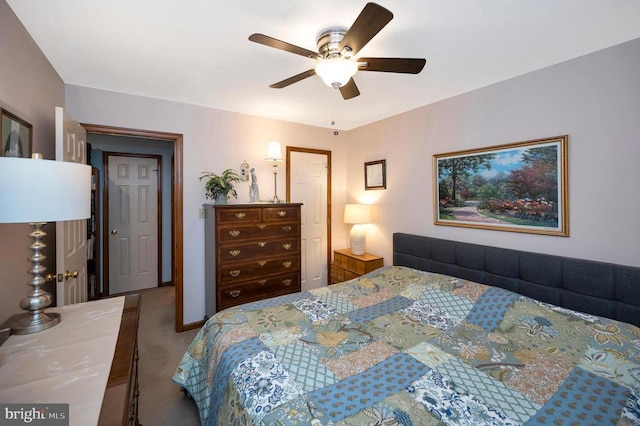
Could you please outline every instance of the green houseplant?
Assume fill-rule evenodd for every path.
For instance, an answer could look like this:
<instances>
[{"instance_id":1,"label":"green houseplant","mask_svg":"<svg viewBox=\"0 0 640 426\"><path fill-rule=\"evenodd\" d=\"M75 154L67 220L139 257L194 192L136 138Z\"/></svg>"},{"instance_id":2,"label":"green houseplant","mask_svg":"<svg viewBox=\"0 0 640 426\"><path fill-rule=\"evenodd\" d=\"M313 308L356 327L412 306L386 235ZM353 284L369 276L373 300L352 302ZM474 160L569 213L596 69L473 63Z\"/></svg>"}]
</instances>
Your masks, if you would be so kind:
<instances>
[{"instance_id":1,"label":"green houseplant","mask_svg":"<svg viewBox=\"0 0 640 426\"><path fill-rule=\"evenodd\" d=\"M237 193L233 185L234 182L239 182L240 178L239 173L232 169L227 169L219 175L211 172L203 172L199 179L201 180L206 179L205 186L205 195L207 199L215 200L215 204L226 204L229 194L236 198L237 198Z\"/></svg>"}]
</instances>

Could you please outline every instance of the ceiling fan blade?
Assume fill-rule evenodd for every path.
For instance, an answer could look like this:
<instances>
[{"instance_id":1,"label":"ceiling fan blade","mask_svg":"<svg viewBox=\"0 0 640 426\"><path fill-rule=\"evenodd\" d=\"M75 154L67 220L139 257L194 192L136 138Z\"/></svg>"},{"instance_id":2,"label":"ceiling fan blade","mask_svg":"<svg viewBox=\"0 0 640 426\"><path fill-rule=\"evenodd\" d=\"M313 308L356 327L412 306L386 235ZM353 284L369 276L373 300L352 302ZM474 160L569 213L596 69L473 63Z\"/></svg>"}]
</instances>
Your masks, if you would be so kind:
<instances>
[{"instance_id":1,"label":"ceiling fan blade","mask_svg":"<svg viewBox=\"0 0 640 426\"><path fill-rule=\"evenodd\" d=\"M417 74L421 72L426 63L426 59L410 58L359 58L357 63L366 63L366 65L357 69L360 71L372 71L385 72L402 73Z\"/></svg>"},{"instance_id":2,"label":"ceiling fan blade","mask_svg":"<svg viewBox=\"0 0 640 426\"><path fill-rule=\"evenodd\" d=\"M348 46L354 55L361 49L383 28L392 20L393 16L392 12L375 3L367 3L361 13L356 19L341 41L339 47L339 52Z\"/></svg>"},{"instance_id":3,"label":"ceiling fan blade","mask_svg":"<svg viewBox=\"0 0 640 426\"><path fill-rule=\"evenodd\" d=\"M314 59L319 59L322 57L319 53L297 46L291 44L265 35L256 33L257 34L252 34L249 38L249 40L254 42L285 51L303 56Z\"/></svg>"},{"instance_id":4,"label":"ceiling fan blade","mask_svg":"<svg viewBox=\"0 0 640 426\"><path fill-rule=\"evenodd\" d=\"M316 74L315 69L311 69L306 71L286 79L268 86L274 88L283 88L292 84L300 81L304 79L312 76Z\"/></svg>"},{"instance_id":5,"label":"ceiling fan blade","mask_svg":"<svg viewBox=\"0 0 640 426\"><path fill-rule=\"evenodd\" d=\"M347 84L339 88L340 91L343 97L343 99L347 100L356 97L360 95L360 93L356 84L352 77Z\"/></svg>"}]
</instances>

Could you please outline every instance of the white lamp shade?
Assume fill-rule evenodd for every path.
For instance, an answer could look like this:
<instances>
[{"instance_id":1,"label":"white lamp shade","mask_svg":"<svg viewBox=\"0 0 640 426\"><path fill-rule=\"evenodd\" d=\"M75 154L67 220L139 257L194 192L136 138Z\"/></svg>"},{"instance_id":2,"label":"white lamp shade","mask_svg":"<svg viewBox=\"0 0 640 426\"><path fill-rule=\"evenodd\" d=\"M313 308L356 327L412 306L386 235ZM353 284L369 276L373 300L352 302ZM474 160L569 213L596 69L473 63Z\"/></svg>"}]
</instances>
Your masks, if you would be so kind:
<instances>
[{"instance_id":1,"label":"white lamp shade","mask_svg":"<svg viewBox=\"0 0 640 426\"><path fill-rule=\"evenodd\" d=\"M355 204L346 204L344 212L344 223L349 224L364 224L371 223L371 205Z\"/></svg>"},{"instance_id":2,"label":"white lamp shade","mask_svg":"<svg viewBox=\"0 0 640 426\"><path fill-rule=\"evenodd\" d=\"M281 150L280 143L276 141L271 141L268 146L267 155L265 159L265 160L276 161L282 161L282 155Z\"/></svg>"},{"instance_id":3,"label":"white lamp shade","mask_svg":"<svg viewBox=\"0 0 640 426\"><path fill-rule=\"evenodd\" d=\"M91 175L91 166L75 163L49 160L22 158L0 157L0 181L2 185L0 192L0 223L27 223L48 222L83 219L90 217Z\"/></svg>"},{"instance_id":4,"label":"white lamp shade","mask_svg":"<svg viewBox=\"0 0 640 426\"><path fill-rule=\"evenodd\" d=\"M357 72L358 68L357 63L347 59L339 57L332 58L326 59L319 61L315 68L316 74L320 76L325 84L331 87L338 88L347 84L352 76Z\"/></svg>"}]
</instances>

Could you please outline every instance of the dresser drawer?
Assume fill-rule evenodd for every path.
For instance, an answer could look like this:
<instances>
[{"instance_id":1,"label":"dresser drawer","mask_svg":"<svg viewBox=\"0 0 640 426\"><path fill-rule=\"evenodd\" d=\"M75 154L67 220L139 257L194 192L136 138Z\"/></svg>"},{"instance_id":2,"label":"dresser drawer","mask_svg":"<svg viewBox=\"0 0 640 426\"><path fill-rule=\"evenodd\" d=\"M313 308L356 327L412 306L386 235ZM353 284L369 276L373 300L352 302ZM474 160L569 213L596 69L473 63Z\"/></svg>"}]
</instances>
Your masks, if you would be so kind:
<instances>
[{"instance_id":1,"label":"dresser drawer","mask_svg":"<svg viewBox=\"0 0 640 426\"><path fill-rule=\"evenodd\" d=\"M262 220L261 215L261 209L233 208L223 208L221 209L216 209L217 221L220 224L224 224L231 223L238 224L250 222L258 222Z\"/></svg>"},{"instance_id":2,"label":"dresser drawer","mask_svg":"<svg viewBox=\"0 0 640 426\"><path fill-rule=\"evenodd\" d=\"M300 233L300 226L299 222L283 222L281 223L260 223L248 225L230 226L221 226L217 228L217 240L219 244L226 244L232 242L252 239L256 240L292 236L298 236Z\"/></svg>"},{"instance_id":3,"label":"dresser drawer","mask_svg":"<svg viewBox=\"0 0 640 426\"><path fill-rule=\"evenodd\" d=\"M299 216L300 208L296 207L267 207L263 208L263 221L286 220L298 220Z\"/></svg>"},{"instance_id":4,"label":"dresser drawer","mask_svg":"<svg viewBox=\"0 0 640 426\"><path fill-rule=\"evenodd\" d=\"M226 263L238 261L244 261L248 259L263 258L269 256L280 255L284 255L292 253L298 253L300 249L299 245L301 240L296 236L286 239L266 239L257 241L238 243L233 244L219 248L218 253L218 262L222 263Z\"/></svg>"},{"instance_id":5,"label":"dresser drawer","mask_svg":"<svg viewBox=\"0 0 640 426\"><path fill-rule=\"evenodd\" d=\"M272 274L298 271L300 266L300 258L299 254L291 254L291 255L273 258L257 258L252 261L234 264L220 265L218 269L218 281L219 285L223 285Z\"/></svg>"},{"instance_id":6,"label":"dresser drawer","mask_svg":"<svg viewBox=\"0 0 640 426\"><path fill-rule=\"evenodd\" d=\"M231 306L281 295L300 291L300 277L298 271L293 273L261 278L240 283L225 286L221 286L217 288L218 311Z\"/></svg>"}]
</instances>

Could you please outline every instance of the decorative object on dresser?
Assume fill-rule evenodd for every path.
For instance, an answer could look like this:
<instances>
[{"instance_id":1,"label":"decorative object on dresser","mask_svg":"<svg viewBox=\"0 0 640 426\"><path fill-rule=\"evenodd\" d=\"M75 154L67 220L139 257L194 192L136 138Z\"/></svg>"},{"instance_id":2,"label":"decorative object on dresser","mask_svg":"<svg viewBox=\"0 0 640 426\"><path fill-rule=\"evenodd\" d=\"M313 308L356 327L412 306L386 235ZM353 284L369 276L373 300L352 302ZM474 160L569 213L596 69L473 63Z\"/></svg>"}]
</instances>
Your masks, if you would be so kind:
<instances>
[{"instance_id":1,"label":"decorative object on dresser","mask_svg":"<svg viewBox=\"0 0 640 426\"><path fill-rule=\"evenodd\" d=\"M384 261L383 257L378 256L366 253L359 255L352 254L350 249L342 249L338 250L334 250L334 260L330 267L330 284L334 284L350 280L361 276L384 266Z\"/></svg>"},{"instance_id":2,"label":"decorative object on dresser","mask_svg":"<svg viewBox=\"0 0 640 426\"><path fill-rule=\"evenodd\" d=\"M231 195L235 198L237 198L237 193L233 185L234 182L240 182L241 178L237 171L231 169L227 169L220 175L210 172L203 172L199 179L201 180L206 179L205 188L205 195L207 199L211 199L218 205L227 203L228 196Z\"/></svg>"},{"instance_id":3,"label":"decorative object on dresser","mask_svg":"<svg viewBox=\"0 0 640 426\"><path fill-rule=\"evenodd\" d=\"M259 195L259 189L257 181L257 179L254 168L251 168L250 172L251 176L250 195L250 202L255 203L253 202L257 202L260 200Z\"/></svg>"},{"instance_id":4,"label":"decorative object on dresser","mask_svg":"<svg viewBox=\"0 0 640 426\"><path fill-rule=\"evenodd\" d=\"M300 233L301 203L283 203L276 206L269 204L205 205L205 302L206 316L210 317L216 312L229 307L266 298L300 291Z\"/></svg>"},{"instance_id":5,"label":"decorative object on dresser","mask_svg":"<svg viewBox=\"0 0 640 426\"><path fill-rule=\"evenodd\" d=\"M363 224L371 223L371 205L355 204L346 204L344 212L344 223L353 225L350 232L350 241L351 253L355 255L361 255L365 253L366 235Z\"/></svg>"},{"instance_id":6,"label":"decorative object on dresser","mask_svg":"<svg viewBox=\"0 0 640 426\"><path fill-rule=\"evenodd\" d=\"M33 287L32 292L20 301L20 307L29 312L17 316L11 326L11 334L27 334L45 330L54 326L60 322L60 314L48 314L43 311L53 302L52 295L41 288L46 281L43 262L46 258L42 252L46 245L42 242L47 233L42 230L46 222L85 219L90 215L91 166L75 163L40 159L41 154L34 154L35 159L0 157L0 181L8 183L0 192L0 223L30 223L32 230L30 236L33 242L30 246L32 252L31 261L33 265L29 272L33 277L29 285ZM64 274L77 275L77 271L69 272Z\"/></svg>"},{"instance_id":7,"label":"decorative object on dresser","mask_svg":"<svg viewBox=\"0 0 640 426\"><path fill-rule=\"evenodd\" d=\"M277 171L278 165L277 163L282 161L282 155L281 150L280 143L276 141L270 141L268 147L267 155L265 160L273 162L274 186L274 192L273 203L281 203L277 195Z\"/></svg>"}]
</instances>

